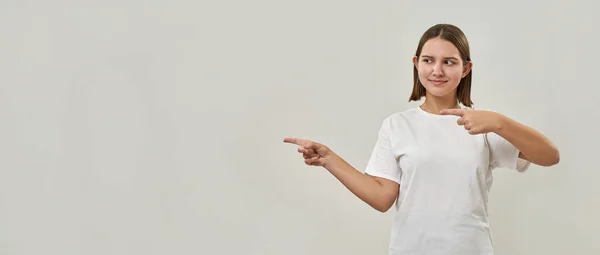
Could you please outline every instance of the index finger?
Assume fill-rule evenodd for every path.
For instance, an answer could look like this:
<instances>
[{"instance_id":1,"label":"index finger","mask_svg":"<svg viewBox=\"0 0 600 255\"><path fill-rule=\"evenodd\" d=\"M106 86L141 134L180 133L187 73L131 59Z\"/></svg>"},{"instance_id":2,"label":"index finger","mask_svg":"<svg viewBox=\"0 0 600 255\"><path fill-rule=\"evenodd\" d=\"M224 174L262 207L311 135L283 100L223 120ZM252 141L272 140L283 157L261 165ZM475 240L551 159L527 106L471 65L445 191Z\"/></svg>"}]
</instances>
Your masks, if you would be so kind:
<instances>
[{"instance_id":1,"label":"index finger","mask_svg":"<svg viewBox=\"0 0 600 255\"><path fill-rule=\"evenodd\" d=\"M285 138L283 142L290 143L302 146L308 143L308 141L304 139L296 138Z\"/></svg>"},{"instance_id":2,"label":"index finger","mask_svg":"<svg viewBox=\"0 0 600 255\"><path fill-rule=\"evenodd\" d=\"M464 110L462 109L445 109L440 112L440 114L445 115L454 115L462 117L464 114Z\"/></svg>"}]
</instances>

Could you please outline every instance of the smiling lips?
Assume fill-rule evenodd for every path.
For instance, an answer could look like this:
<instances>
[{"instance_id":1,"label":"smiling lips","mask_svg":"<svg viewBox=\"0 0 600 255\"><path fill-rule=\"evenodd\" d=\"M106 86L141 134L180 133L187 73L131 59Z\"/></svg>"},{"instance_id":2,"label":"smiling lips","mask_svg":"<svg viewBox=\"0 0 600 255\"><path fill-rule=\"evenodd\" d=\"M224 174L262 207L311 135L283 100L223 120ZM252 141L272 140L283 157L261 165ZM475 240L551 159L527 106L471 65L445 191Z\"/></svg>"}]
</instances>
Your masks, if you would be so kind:
<instances>
[{"instance_id":1,"label":"smiling lips","mask_svg":"<svg viewBox=\"0 0 600 255\"><path fill-rule=\"evenodd\" d=\"M447 80L429 80L430 82L436 85L441 85L447 82Z\"/></svg>"}]
</instances>

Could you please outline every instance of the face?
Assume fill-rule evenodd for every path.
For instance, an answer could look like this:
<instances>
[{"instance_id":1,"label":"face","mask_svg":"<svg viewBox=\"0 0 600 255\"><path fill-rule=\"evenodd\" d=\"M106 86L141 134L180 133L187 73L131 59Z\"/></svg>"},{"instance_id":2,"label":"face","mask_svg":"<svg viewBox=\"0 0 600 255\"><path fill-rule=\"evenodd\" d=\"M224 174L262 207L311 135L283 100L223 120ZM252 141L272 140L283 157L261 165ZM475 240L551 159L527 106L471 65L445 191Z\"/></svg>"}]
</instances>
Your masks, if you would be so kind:
<instances>
[{"instance_id":1,"label":"face","mask_svg":"<svg viewBox=\"0 0 600 255\"><path fill-rule=\"evenodd\" d=\"M427 41L423 46L420 57L414 56L413 61L418 71L418 75L421 82L424 86L428 94L438 97L455 96L457 88L462 78L466 76L470 70L472 65L470 62L465 66L458 50L452 43L443 39L436 37Z\"/></svg>"}]
</instances>

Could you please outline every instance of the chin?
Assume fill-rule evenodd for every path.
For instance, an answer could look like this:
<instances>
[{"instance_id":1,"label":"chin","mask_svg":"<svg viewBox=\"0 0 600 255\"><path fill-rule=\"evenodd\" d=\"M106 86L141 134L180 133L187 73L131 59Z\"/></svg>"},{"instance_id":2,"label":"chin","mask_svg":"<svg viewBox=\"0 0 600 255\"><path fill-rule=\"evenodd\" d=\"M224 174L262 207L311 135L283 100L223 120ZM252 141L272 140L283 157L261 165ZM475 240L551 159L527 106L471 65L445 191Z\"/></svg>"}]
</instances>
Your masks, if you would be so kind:
<instances>
[{"instance_id":1,"label":"chin","mask_svg":"<svg viewBox=\"0 0 600 255\"><path fill-rule=\"evenodd\" d=\"M432 95L438 97L444 97L454 92L454 89L453 89L449 87L426 87L426 90Z\"/></svg>"}]
</instances>

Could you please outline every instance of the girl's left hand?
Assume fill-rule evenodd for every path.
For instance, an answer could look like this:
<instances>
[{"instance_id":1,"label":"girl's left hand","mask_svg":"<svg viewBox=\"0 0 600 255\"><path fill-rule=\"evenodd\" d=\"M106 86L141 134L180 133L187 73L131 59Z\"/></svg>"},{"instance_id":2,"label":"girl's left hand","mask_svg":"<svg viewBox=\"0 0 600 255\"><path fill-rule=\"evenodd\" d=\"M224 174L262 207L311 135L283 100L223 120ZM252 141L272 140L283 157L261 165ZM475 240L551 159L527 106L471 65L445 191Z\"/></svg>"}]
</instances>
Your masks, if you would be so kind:
<instances>
[{"instance_id":1,"label":"girl's left hand","mask_svg":"<svg viewBox=\"0 0 600 255\"><path fill-rule=\"evenodd\" d=\"M443 115L455 115L461 117L457 120L457 124L463 126L472 135L485 133L492 132L496 132L502 127L503 121L504 116L498 113L492 111L480 110L458 109L447 109L440 112Z\"/></svg>"}]
</instances>

